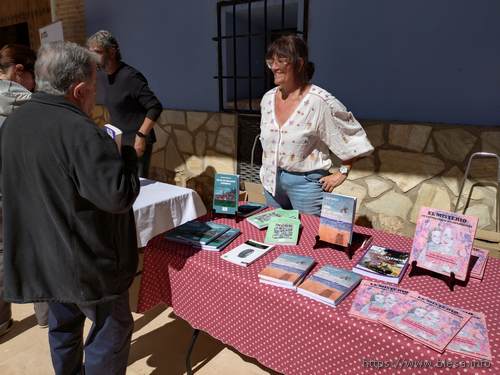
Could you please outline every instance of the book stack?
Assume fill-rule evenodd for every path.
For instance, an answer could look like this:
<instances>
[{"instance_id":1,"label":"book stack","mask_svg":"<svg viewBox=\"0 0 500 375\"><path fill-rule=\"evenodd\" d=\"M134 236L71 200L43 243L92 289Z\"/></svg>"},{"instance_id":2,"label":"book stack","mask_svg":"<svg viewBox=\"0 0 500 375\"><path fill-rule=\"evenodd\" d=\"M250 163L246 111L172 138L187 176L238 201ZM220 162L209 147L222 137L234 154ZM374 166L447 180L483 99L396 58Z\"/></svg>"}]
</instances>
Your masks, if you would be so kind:
<instances>
[{"instance_id":1,"label":"book stack","mask_svg":"<svg viewBox=\"0 0 500 375\"><path fill-rule=\"evenodd\" d=\"M471 317L461 310L428 298L415 292L410 292L395 303L390 310L378 319L381 323L437 351L442 353L447 346L465 325Z\"/></svg>"},{"instance_id":2,"label":"book stack","mask_svg":"<svg viewBox=\"0 0 500 375\"><path fill-rule=\"evenodd\" d=\"M357 264L353 267L353 272L375 279L391 283L398 284L401 280L408 265L409 253L399 251L380 246L372 245L366 252Z\"/></svg>"},{"instance_id":3,"label":"book stack","mask_svg":"<svg viewBox=\"0 0 500 375\"><path fill-rule=\"evenodd\" d=\"M298 293L333 307L335 307L361 282L361 276L348 270L338 268L331 265L325 265L299 285L297 289Z\"/></svg>"},{"instance_id":4,"label":"book stack","mask_svg":"<svg viewBox=\"0 0 500 375\"><path fill-rule=\"evenodd\" d=\"M276 209L267 211L248 217L247 221L259 229L267 228L272 218L284 217L296 219L299 219L299 214L298 210L287 210L279 208L280 209Z\"/></svg>"},{"instance_id":5,"label":"book stack","mask_svg":"<svg viewBox=\"0 0 500 375\"><path fill-rule=\"evenodd\" d=\"M471 254L471 262L474 262L472 268L470 276L476 279L482 280L485 271L486 265L488 259L489 251L484 249L477 248L473 248Z\"/></svg>"},{"instance_id":6,"label":"book stack","mask_svg":"<svg viewBox=\"0 0 500 375\"><path fill-rule=\"evenodd\" d=\"M476 217L468 216L446 211L422 207L418 217L415 234L410 257L410 263L416 261L418 267L430 270L437 273L449 276L454 273L456 279L464 281L467 276L473 243L478 221Z\"/></svg>"},{"instance_id":7,"label":"book stack","mask_svg":"<svg viewBox=\"0 0 500 375\"><path fill-rule=\"evenodd\" d=\"M284 217L275 217L270 220L269 223L265 239L265 242L270 244L289 245L297 245L300 227L301 223L299 219Z\"/></svg>"},{"instance_id":8,"label":"book stack","mask_svg":"<svg viewBox=\"0 0 500 375\"><path fill-rule=\"evenodd\" d=\"M351 243L352 239L356 205L356 198L349 196L333 193L324 193L321 214L320 218L319 233L320 240L326 242L338 245L344 247L348 247Z\"/></svg>"},{"instance_id":9,"label":"book stack","mask_svg":"<svg viewBox=\"0 0 500 375\"><path fill-rule=\"evenodd\" d=\"M231 215L236 215L238 210L239 190L239 176L231 174L222 174L216 173L214 181L213 210L216 213Z\"/></svg>"},{"instance_id":10,"label":"book stack","mask_svg":"<svg viewBox=\"0 0 500 375\"><path fill-rule=\"evenodd\" d=\"M296 285L300 283L311 269L315 263L313 258L307 256L303 256L295 254L283 253L275 259L258 274L259 280L262 283L291 289L295 289Z\"/></svg>"},{"instance_id":11,"label":"book stack","mask_svg":"<svg viewBox=\"0 0 500 375\"><path fill-rule=\"evenodd\" d=\"M210 222L206 222L195 220L186 223L169 231L164 235L167 240L188 245L206 250L219 251L225 247L240 234L240 230L227 225Z\"/></svg>"},{"instance_id":12,"label":"book stack","mask_svg":"<svg viewBox=\"0 0 500 375\"><path fill-rule=\"evenodd\" d=\"M348 315L362 319L381 323L441 353L447 351L467 355L480 359L492 360L485 317L482 313L468 311L444 304L421 295L414 291L409 291L385 284L363 280L357 292Z\"/></svg>"},{"instance_id":13,"label":"book stack","mask_svg":"<svg viewBox=\"0 0 500 375\"><path fill-rule=\"evenodd\" d=\"M240 230L236 228L230 228L229 230L212 240L205 244L193 244L194 247L201 248L202 250L217 251L221 251L226 247L237 237L241 234Z\"/></svg>"}]
</instances>

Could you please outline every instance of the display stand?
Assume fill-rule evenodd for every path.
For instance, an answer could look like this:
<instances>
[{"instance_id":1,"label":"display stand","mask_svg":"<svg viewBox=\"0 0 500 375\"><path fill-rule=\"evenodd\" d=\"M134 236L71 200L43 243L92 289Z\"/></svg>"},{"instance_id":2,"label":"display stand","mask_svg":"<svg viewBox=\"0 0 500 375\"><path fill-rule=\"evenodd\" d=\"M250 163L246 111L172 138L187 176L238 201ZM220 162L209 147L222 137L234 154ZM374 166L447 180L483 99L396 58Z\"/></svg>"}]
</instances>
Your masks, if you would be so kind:
<instances>
[{"instance_id":1,"label":"display stand","mask_svg":"<svg viewBox=\"0 0 500 375\"><path fill-rule=\"evenodd\" d=\"M351 243L349 246L345 247L327 242L321 240L318 234L315 237L316 242L312 249L325 248L330 248L338 251L345 252L351 260L356 251L363 248L367 248L370 244L373 236L366 235L361 233L353 232L353 235Z\"/></svg>"},{"instance_id":2,"label":"display stand","mask_svg":"<svg viewBox=\"0 0 500 375\"><path fill-rule=\"evenodd\" d=\"M419 267L416 260L411 261L411 269L408 275L409 277L413 277L413 276L426 274L431 275L438 275L442 278L444 278L451 292L452 291L453 291L456 284L456 280L455 273L451 272L449 276L441 274L439 274L430 270L422 268Z\"/></svg>"},{"instance_id":3,"label":"display stand","mask_svg":"<svg viewBox=\"0 0 500 375\"><path fill-rule=\"evenodd\" d=\"M229 214L217 213L212 207L212 210L210 212L210 219L213 220L220 218L227 218L234 219L237 224L245 218L237 214L237 212L233 215Z\"/></svg>"}]
</instances>

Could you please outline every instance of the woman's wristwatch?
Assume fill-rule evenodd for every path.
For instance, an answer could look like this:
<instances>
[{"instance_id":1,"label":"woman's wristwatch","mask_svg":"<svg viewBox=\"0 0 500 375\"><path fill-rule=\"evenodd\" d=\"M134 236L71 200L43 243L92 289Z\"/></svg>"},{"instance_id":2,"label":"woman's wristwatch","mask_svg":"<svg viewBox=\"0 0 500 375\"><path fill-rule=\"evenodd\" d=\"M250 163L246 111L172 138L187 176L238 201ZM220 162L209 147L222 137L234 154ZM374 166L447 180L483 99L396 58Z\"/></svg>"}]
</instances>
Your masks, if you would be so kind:
<instances>
[{"instance_id":1,"label":"woman's wristwatch","mask_svg":"<svg viewBox=\"0 0 500 375\"><path fill-rule=\"evenodd\" d=\"M345 165L341 165L338 170L339 170L340 173L345 175L347 176L351 168L351 166Z\"/></svg>"}]
</instances>

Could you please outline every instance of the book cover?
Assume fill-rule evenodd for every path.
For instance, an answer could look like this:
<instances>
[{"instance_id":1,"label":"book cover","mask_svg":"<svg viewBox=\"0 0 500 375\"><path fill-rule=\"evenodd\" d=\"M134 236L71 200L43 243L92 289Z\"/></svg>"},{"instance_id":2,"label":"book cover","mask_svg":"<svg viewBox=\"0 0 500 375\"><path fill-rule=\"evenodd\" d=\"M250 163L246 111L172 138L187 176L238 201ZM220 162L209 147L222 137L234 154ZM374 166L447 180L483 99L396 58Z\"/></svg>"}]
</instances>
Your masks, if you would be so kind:
<instances>
[{"instance_id":1,"label":"book cover","mask_svg":"<svg viewBox=\"0 0 500 375\"><path fill-rule=\"evenodd\" d=\"M307 273L314 265L314 259L308 256L296 255L298 254L282 253L275 259L258 274L259 279L270 281L290 287L297 284Z\"/></svg>"},{"instance_id":2,"label":"book cover","mask_svg":"<svg viewBox=\"0 0 500 375\"><path fill-rule=\"evenodd\" d=\"M213 208L216 213L235 215L238 209L239 189L239 176L231 174L222 174L216 173L214 181L214 185Z\"/></svg>"},{"instance_id":3,"label":"book cover","mask_svg":"<svg viewBox=\"0 0 500 375\"><path fill-rule=\"evenodd\" d=\"M348 270L338 268L331 265L325 265L299 285L297 289L298 293L335 307L358 285L362 277Z\"/></svg>"},{"instance_id":4,"label":"book cover","mask_svg":"<svg viewBox=\"0 0 500 375\"><path fill-rule=\"evenodd\" d=\"M319 232L320 240L345 247L349 246L351 244L356 206L356 198L339 194L331 193L324 193L321 213L320 218Z\"/></svg>"},{"instance_id":5,"label":"book cover","mask_svg":"<svg viewBox=\"0 0 500 375\"><path fill-rule=\"evenodd\" d=\"M353 269L353 272L380 280L395 283L399 283L408 265L409 253L404 252L380 246L372 245L356 265Z\"/></svg>"},{"instance_id":6,"label":"book cover","mask_svg":"<svg viewBox=\"0 0 500 375\"><path fill-rule=\"evenodd\" d=\"M265 254L275 246L266 244L253 240L247 240L246 242L232 249L226 253L221 256L221 258L232 263L242 266L246 267Z\"/></svg>"},{"instance_id":7,"label":"book cover","mask_svg":"<svg viewBox=\"0 0 500 375\"><path fill-rule=\"evenodd\" d=\"M242 217L246 217L257 214L259 212L267 208L267 205L259 203L253 202L247 202L243 204L238 206L238 214Z\"/></svg>"},{"instance_id":8,"label":"book cover","mask_svg":"<svg viewBox=\"0 0 500 375\"><path fill-rule=\"evenodd\" d=\"M468 216L426 207L422 207L419 214L413 243L410 258L410 263L415 260L419 268L424 268L441 274L448 275L453 271L458 280L466 280L472 247L478 221L476 217Z\"/></svg>"},{"instance_id":9,"label":"book cover","mask_svg":"<svg viewBox=\"0 0 500 375\"><path fill-rule=\"evenodd\" d=\"M122 137L123 132L118 128L110 124L104 124L104 129L110 137L114 140L117 145L119 151L121 151Z\"/></svg>"},{"instance_id":10,"label":"book cover","mask_svg":"<svg viewBox=\"0 0 500 375\"><path fill-rule=\"evenodd\" d=\"M197 247L201 247L202 250L220 251L230 244L233 240L241 234L240 230L236 228L232 228L227 231L211 241L204 245L199 244Z\"/></svg>"},{"instance_id":11,"label":"book cover","mask_svg":"<svg viewBox=\"0 0 500 375\"><path fill-rule=\"evenodd\" d=\"M266 228L269 224L269 222L272 218L281 217L285 217L299 219L299 214L298 210L287 210L279 208L277 209L267 211L248 217L247 220L249 223L260 229Z\"/></svg>"},{"instance_id":12,"label":"book cover","mask_svg":"<svg viewBox=\"0 0 500 375\"><path fill-rule=\"evenodd\" d=\"M473 357L479 359L492 360L491 350L489 342L488 333L485 317L483 313L463 311L470 316L470 319L445 349L447 351Z\"/></svg>"},{"instance_id":13,"label":"book cover","mask_svg":"<svg viewBox=\"0 0 500 375\"><path fill-rule=\"evenodd\" d=\"M383 324L404 334L441 353L450 342L468 321L470 317L461 310L428 298L421 295L415 292L410 292L407 296L399 301L385 314L380 316L379 321Z\"/></svg>"},{"instance_id":14,"label":"book cover","mask_svg":"<svg viewBox=\"0 0 500 375\"><path fill-rule=\"evenodd\" d=\"M486 266L487 261L488 259L489 251L484 249L478 248L473 248L471 254L471 261L473 264L470 276L476 279L482 280Z\"/></svg>"},{"instance_id":15,"label":"book cover","mask_svg":"<svg viewBox=\"0 0 500 375\"><path fill-rule=\"evenodd\" d=\"M204 222L195 220L195 221L188 222L180 226L169 231L165 234L165 238L168 240L194 245L205 245L219 236L228 231L231 227L223 224L219 224L212 222Z\"/></svg>"},{"instance_id":16,"label":"book cover","mask_svg":"<svg viewBox=\"0 0 500 375\"><path fill-rule=\"evenodd\" d=\"M404 299L408 295L409 291L393 286L365 280L363 280L357 290L353 303L349 312L350 315L366 320L377 322L379 317L391 309L398 302Z\"/></svg>"},{"instance_id":17,"label":"book cover","mask_svg":"<svg viewBox=\"0 0 500 375\"><path fill-rule=\"evenodd\" d=\"M288 245L296 245L298 241L299 232L301 223L300 220L291 218L281 217L276 218L272 218L269 223L265 238L265 243L273 244Z\"/></svg>"}]
</instances>

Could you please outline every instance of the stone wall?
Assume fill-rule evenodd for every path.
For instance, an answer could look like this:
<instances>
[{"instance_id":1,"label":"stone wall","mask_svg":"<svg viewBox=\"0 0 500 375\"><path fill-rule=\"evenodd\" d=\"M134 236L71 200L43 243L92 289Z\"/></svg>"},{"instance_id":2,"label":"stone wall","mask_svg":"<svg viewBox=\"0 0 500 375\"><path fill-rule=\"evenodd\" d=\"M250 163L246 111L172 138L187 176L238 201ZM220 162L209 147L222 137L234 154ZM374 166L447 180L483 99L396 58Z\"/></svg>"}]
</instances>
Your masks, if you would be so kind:
<instances>
[{"instance_id":1,"label":"stone wall","mask_svg":"<svg viewBox=\"0 0 500 375\"><path fill-rule=\"evenodd\" d=\"M157 141L154 145L150 169L150 178L157 180L191 188L197 191L206 205L211 205L213 189L213 180L215 173L236 173L236 155L237 133L236 114L164 110L154 127ZM94 120L101 126L109 120L108 112L101 106L96 106L93 113Z\"/></svg>"},{"instance_id":2,"label":"stone wall","mask_svg":"<svg viewBox=\"0 0 500 375\"><path fill-rule=\"evenodd\" d=\"M482 151L500 153L500 128L470 126L427 124L386 123L362 121L367 133L376 149L372 155L357 162L345 183L335 190L339 193L356 196L358 200L357 222L362 225L371 226L391 232L412 236L420 207L427 206L453 211L468 158L473 152ZM213 177L216 172L236 173L237 120L235 115L214 113L164 110L155 128L158 140L155 144L150 172L151 178L192 188L198 192L207 205L211 205ZM496 188L490 186L478 186L473 184L482 180L490 184L496 180L496 161L492 159L482 159L474 162L459 205L459 211L467 204L466 213L479 217L479 228L495 230L495 217ZM107 112L101 108L95 108L96 121L102 124L106 122ZM469 202L467 197L473 186Z\"/></svg>"},{"instance_id":3,"label":"stone wall","mask_svg":"<svg viewBox=\"0 0 500 375\"><path fill-rule=\"evenodd\" d=\"M412 236L414 232L416 220L420 207L426 206L449 210L454 209L468 158L473 152L482 151L500 153L500 128L490 127L460 126L428 124L406 124L363 122L369 137L376 149L373 155L357 162L345 183L335 190L340 193L352 195L358 197L358 222L391 232ZM459 212L466 205L466 214L479 216L479 228L495 230L495 216L496 188L490 185L496 180L496 159L481 159L472 163L470 177L465 186L459 205ZM483 180L487 186L474 185ZM472 186L472 193L469 201L468 196Z\"/></svg>"}]
</instances>

